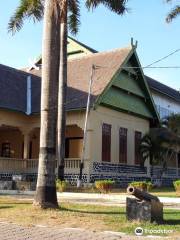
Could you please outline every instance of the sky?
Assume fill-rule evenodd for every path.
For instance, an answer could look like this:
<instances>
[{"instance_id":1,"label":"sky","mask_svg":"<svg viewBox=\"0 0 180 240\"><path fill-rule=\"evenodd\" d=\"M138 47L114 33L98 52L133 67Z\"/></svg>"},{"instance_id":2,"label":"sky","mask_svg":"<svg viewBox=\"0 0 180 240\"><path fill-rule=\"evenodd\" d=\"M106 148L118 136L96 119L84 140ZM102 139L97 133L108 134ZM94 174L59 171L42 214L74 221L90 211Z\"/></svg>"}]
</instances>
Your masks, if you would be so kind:
<instances>
[{"instance_id":1,"label":"sky","mask_svg":"<svg viewBox=\"0 0 180 240\"><path fill-rule=\"evenodd\" d=\"M73 37L87 45L99 51L108 51L117 48L125 47L130 45L131 37L138 42L137 52L142 66L145 66L159 59L180 48L180 17L175 20L170 24L165 23L165 18L168 12L178 1L175 0L170 4L165 3L165 0L129 0L127 5L129 9L127 13L123 16L119 16L111 12L102 6L90 12L84 6L84 0L81 0L81 23L79 33ZM1 3L0 24L0 63L17 68L22 68L30 65L41 53L42 31L42 26L43 22L35 23L31 20L26 20L21 31L12 36L12 34L7 32L8 21L21 0L7 0ZM166 68L153 68L149 69L144 69L145 74L161 82L178 90L180 90L180 68ZM153 65L155 67L163 67L180 66L180 51L157 64Z\"/></svg>"}]
</instances>

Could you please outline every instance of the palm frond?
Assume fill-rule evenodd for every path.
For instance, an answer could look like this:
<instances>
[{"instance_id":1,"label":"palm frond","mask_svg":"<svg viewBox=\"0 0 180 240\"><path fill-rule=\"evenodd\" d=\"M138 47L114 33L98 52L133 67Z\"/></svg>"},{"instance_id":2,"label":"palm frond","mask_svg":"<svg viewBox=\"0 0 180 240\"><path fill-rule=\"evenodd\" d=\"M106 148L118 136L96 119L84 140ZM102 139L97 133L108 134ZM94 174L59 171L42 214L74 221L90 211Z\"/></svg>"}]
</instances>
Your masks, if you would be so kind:
<instances>
[{"instance_id":1,"label":"palm frond","mask_svg":"<svg viewBox=\"0 0 180 240\"><path fill-rule=\"evenodd\" d=\"M21 1L15 12L11 18L10 19L8 26L8 31L13 33L11 34L13 34L21 29L26 18L30 17L34 20L32 21L39 21L42 19L44 10L44 0L21 0Z\"/></svg>"},{"instance_id":2,"label":"palm frond","mask_svg":"<svg viewBox=\"0 0 180 240\"><path fill-rule=\"evenodd\" d=\"M68 0L68 25L69 29L72 34L76 35L79 29L80 23L80 1L78 0Z\"/></svg>"},{"instance_id":3,"label":"palm frond","mask_svg":"<svg viewBox=\"0 0 180 240\"><path fill-rule=\"evenodd\" d=\"M176 134L178 135L176 136L180 136L180 114L172 114L166 118L164 122L164 125L169 129Z\"/></svg>"},{"instance_id":4,"label":"palm frond","mask_svg":"<svg viewBox=\"0 0 180 240\"><path fill-rule=\"evenodd\" d=\"M128 7L127 9L126 4L128 0L86 0L86 6L88 9L88 10L92 9L92 10L97 7L97 6L101 4L108 8L109 9L113 12L118 13L116 14L123 15L127 10L128 12Z\"/></svg>"},{"instance_id":5,"label":"palm frond","mask_svg":"<svg viewBox=\"0 0 180 240\"><path fill-rule=\"evenodd\" d=\"M179 14L180 16L180 5L176 5L170 12L167 16L166 18L166 22L169 23L173 21Z\"/></svg>"}]
</instances>

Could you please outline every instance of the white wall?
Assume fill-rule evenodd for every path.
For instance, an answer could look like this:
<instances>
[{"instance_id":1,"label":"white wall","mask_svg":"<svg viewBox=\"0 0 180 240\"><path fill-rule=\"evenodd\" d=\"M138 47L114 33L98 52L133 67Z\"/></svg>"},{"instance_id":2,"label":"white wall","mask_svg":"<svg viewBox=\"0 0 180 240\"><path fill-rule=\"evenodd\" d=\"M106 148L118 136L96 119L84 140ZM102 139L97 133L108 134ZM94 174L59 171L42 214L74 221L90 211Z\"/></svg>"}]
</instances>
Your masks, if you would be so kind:
<instances>
[{"instance_id":1,"label":"white wall","mask_svg":"<svg viewBox=\"0 0 180 240\"><path fill-rule=\"evenodd\" d=\"M111 124L112 127L111 132L111 163L119 163L119 127L123 127L128 129L127 146L128 147L127 152L127 164L133 165L134 163L134 135L135 131L139 131L143 134L145 134L149 129L149 121L132 115L112 110L112 109L107 108L99 106L96 110L91 110L90 114L89 123L91 129L93 129L91 133L91 142L90 146L91 150L91 159L93 159L93 161L100 162L102 161L102 155L101 157L102 151L102 124L104 123Z\"/></svg>"},{"instance_id":2,"label":"white wall","mask_svg":"<svg viewBox=\"0 0 180 240\"><path fill-rule=\"evenodd\" d=\"M157 92L153 91L151 91L152 93L153 98L156 105L162 107L160 108L164 108L164 113L166 108L167 112L172 113L170 112L176 113L180 113L180 103L179 103L171 98L167 96ZM163 113L163 109L160 110L162 110L161 116L162 118Z\"/></svg>"}]
</instances>

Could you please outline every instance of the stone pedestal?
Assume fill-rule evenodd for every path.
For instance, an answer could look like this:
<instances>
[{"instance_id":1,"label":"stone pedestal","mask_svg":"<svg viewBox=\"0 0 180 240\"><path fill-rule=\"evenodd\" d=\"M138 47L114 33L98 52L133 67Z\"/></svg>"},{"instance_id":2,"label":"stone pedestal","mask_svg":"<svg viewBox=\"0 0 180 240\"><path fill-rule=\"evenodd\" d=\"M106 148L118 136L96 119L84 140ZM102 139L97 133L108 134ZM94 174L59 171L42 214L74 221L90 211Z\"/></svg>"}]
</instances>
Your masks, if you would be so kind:
<instances>
[{"instance_id":1,"label":"stone pedestal","mask_svg":"<svg viewBox=\"0 0 180 240\"><path fill-rule=\"evenodd\" d=\"M139 200L135 198L126 198L126 216L127 220L131 221L135 220L142 221L148 221L152 222L155 221L159 223L163 221L163 205L161 202L153 200L149 201L147 201Z\"/></svg>"}]
</instances>

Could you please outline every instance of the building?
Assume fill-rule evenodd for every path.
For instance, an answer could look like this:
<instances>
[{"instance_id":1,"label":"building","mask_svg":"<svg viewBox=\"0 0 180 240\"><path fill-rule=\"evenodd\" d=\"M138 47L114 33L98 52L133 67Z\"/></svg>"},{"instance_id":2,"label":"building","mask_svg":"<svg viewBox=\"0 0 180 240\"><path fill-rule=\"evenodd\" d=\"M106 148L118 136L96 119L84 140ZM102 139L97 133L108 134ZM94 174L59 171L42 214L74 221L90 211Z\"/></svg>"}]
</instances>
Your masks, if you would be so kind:
<instances>
[{"instance_id":1,"label":"building","mask_svg":"<svg viewBox=\"0 0 180 240\"><path fill-rule=\"evenodd\" d=\"M176 114L179 113L180 115L180 92L161 83L147 76L146 75L146 79L150 88L151 92L152 95L158 111L160 116L162 119L172 114L172 113Z\"/></svg>"},{"instance_id":2,"label":"building","mask_svg":"<svg viewBox=\"0 0 180 240\"><path fill-rule=\"evenodd\" d=\"M145 76L147 82L149 86L152 96L161 119L165 118L173 113L180 113L180 92L170 87L155 80L148 76ZM89 54L97 53L97 51L82 43L70 37L68 37L68 58L71 59L79 57L88 55ZM36 61L35 66L37 67L41 67L41 57ZM33 67L29 69L32 71Z\"/></svg>"},{"instance_id":3,"label":"building","mask_svg":"<svg viewBox=\"0 0 180 240\"><path fill-rule=\"evenodd\" d=\"M123 185L134 180L144 180L150 177L150 167L147 162L144 168L140 167L139 143L143 135L148 131L150 127L156 126L159 121L159 117L146 80L140 65L135 46L114 50L109 52L95 53L83 54L75 58L69 58L68 63L67 119L66 126L66 145L65 176L68 181L72 183L76 182L79 175L80 160L82 147L84 122L90 74L94 65L93 83L91 99L91 107L88 122L87 137L83 175L83 182L89 182L98 179L102 179L111 178ZM16 70L0 64L0 163L0 178L5 180L12 179L12 175L19 174L24 175L27 180L35 180L37 176L39 148L40 110L41 80L41 72L40 61L27 72ZM170 164L164 179L165 184L172 182L172 179L178 178L180 175L176 159Z\"/></svg>"}]
</instances>

